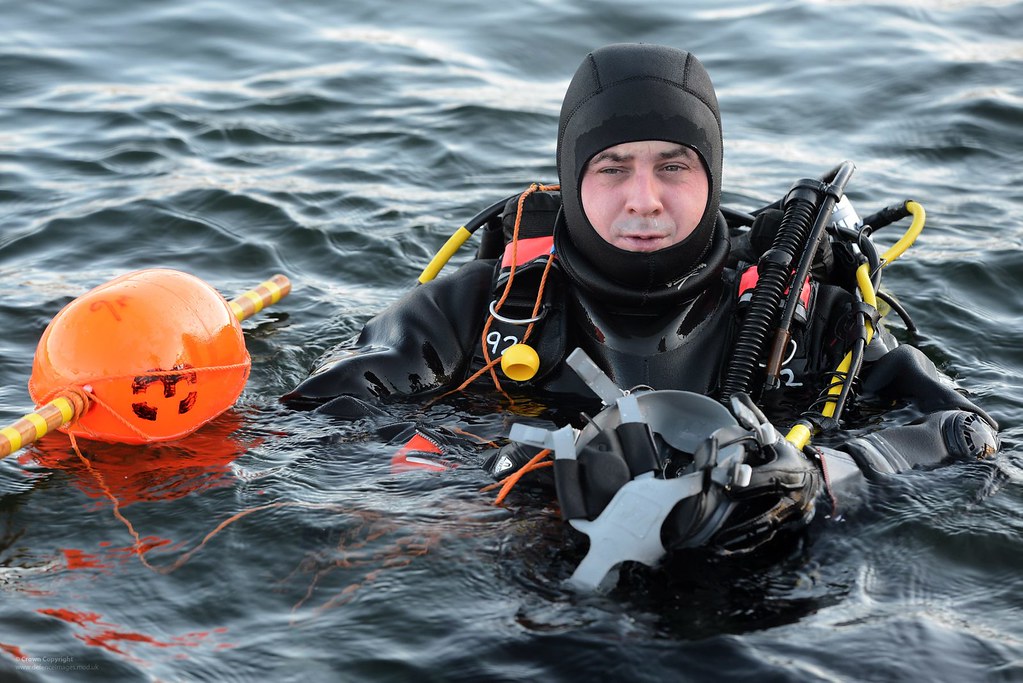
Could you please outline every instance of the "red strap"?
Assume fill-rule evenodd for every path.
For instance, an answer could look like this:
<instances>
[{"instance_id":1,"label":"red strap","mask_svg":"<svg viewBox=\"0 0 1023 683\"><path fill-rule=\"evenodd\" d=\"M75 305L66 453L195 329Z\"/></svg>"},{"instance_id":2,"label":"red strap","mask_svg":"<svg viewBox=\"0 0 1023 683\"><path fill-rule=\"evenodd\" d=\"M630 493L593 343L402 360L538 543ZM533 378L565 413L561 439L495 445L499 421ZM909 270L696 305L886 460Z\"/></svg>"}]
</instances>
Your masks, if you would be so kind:
<instances>
[{"instance_id":1,"label":"red strap","mask_svg":"<svg viewBox=\"0 0 1023 683\"><path fill-rule=\"evenodd\" d=\"M740 277L739 291L738 293L741 301L746 294L752 294L752 290L757 284L759 277L758 269L755 264L746 269ZM804 281L802 289L800 293L800 302L804 309L808 309L810 300L811 288L810 276L807 276ZM784 293L788 294L788 287Z\"/></svg>"},{"instance_id":2,"label":"red strap","mask_svg":"<svg viewBox=\"0 0 1023 683\"><path fill-rule=\"evenodd\" d=\"M520 266L542 256L545 256L551 252L553 248L553 236L540 237L524 239L519 239L517 245L517 250L515 250L515 265ZM509 243L505 249L501 265L502 268L509 268L512 264L513 244Z\"/></svg>"}]
</instances>

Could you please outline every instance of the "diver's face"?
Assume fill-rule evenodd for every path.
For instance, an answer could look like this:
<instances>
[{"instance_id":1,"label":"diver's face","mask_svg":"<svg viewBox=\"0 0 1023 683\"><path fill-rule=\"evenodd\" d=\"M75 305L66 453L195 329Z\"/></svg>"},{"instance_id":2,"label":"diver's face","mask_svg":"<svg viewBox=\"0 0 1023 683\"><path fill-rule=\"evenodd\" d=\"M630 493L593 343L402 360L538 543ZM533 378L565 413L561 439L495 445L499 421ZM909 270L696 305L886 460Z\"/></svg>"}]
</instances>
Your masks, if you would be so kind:
<instances>
[{"instance_id":1,"label":"diver's face","mask_svg":"<svg viewBox=\"0 0 1023 683\"><path fill-rule=\"evenodd\" d=\"M620 249L637 252L651 252L674 245L689 236L699 224L708 203L709 185L707 172L697 153L689 147L665 141L651 140L625 143L607 148L590 159L583 172L580 192L585 214L596 231L605 241Z\"/></svg>"}]
</instances>

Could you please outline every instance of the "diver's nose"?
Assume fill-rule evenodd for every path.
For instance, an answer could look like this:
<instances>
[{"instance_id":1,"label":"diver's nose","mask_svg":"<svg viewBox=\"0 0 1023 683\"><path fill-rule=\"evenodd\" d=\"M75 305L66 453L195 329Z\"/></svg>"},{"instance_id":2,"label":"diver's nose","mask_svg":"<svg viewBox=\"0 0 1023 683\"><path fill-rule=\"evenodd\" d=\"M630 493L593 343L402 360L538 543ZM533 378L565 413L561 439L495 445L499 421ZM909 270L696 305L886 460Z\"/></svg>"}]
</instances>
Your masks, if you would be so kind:
<instances>
[{"instance_id":1,"label":"diver's nose","mask_svg":"<svg viewBox=\"0 0 1023 683\"><path fill-rule=\"evenodd\" d=\"M635 171L629 184L625 207L627 212L633 215L644 217L660 215L664 209L659 186L653 169L642 168Z\"/></svg>"}]
</instances>

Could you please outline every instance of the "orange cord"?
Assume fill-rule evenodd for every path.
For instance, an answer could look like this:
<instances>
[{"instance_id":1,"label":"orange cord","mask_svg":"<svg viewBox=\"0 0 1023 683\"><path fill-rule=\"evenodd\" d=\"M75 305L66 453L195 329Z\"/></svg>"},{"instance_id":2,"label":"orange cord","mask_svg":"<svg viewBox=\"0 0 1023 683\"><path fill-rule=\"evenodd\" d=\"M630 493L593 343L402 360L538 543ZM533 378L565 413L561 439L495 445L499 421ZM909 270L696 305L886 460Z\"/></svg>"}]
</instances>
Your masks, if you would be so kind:
<instances>
[{"instance_id":1,"label":"orange cord","mask_svg":"<svg viewBox=\"0 0 1023 683\"><path fill-rule=\"evenodd\" d=\"M156 573L169 574L184 565L196 553L206 546L209 541L229 525L255 512L284 507L296 507L345 511L341 505L308 503L297 501L284 501L247 508L222 521L204 536L200 543L180 556L170 565L159 567L153 565L145 558L145 553L161 544L146 544L130 520L122 513L120 502L107 485L103 476L90 462L81 451L74 434L69 432L68 435L74 451L80 460L93 477L105 496L110 500L114 516L125 526L134 540L131 550L145 567Z\"/></svg>"},{"instance_id":2,"label":"orange cord","mask_svg":"<svg viewBox=\"0 0 1023 683\"><path fill-rule=\"evenodd\" d=\"M44 405L62 394L73 394L83 399L85 403L80 415L84 415L86 409L93 403L103 408L116 420L137 436L147 442L152 442L152 437L141 430L115 411L112 407L86 388L94 382L103 382L126 380L132 380L138 377L155 377L180 375L184 373L193 374L231 370L248 367L246 362L226 365L168 370L151 370L135 375L129 375L93 378L80 381L77 386L68 386L55 389L42 398L39 405ZM83 426L75 419L70 423L90 436L96 436L93 431Z\"/></svg>"},{"instance_id":3,"label":"orange cord","mask_svg":"<svg viewBox=\"0 0 1023 683\"><path fill-rule=\"evenodd\" d=\"M119 501L109 488L100 472L94 468L79 448L74 434L69 431L68 435L74 451L87 470L91 473L102 491L112 503L114 516L125 525L135 542L132 550L139 558L143 565L154 572L159 571L147 561L144 555L142 539L130 521L121 511Z\"/></svg>"},{"instance_id":4,"label":"orange cord","mask_svg":"<svg viewBox=\"0 0 1023 683\"><path fill-rule=\"evenodd\" d=\"M248 508L234 514L222 521L206 534L196 546L181 555L169 565L155 566L148 561L145 554L163 543L145 543L131 522L121 511L119 501L109 488L100 472L95 469L80 450L73 434L69 433L72 446L78 457L93 476L105 495L112 503L114 515L127 529L134 541L131 551L146 568L158 574L165 575L177 570L186 563L210 541L228 526L253 513L277 508L292 507L350 512L345 506L326 503L308 503L297 501L282 501ZM381 568L367 573L361 582L350 585L317 609L319 613L349 600L358 589L375 579L385 569L408 565L417 557L424 555L428 552L436 537L423 541L413 537L405 537L396 542L393 554L384 558L385 564ZM304 597L293 608L293 612L309 599L322 573L318 572ZM365 542L371 542L382 536L384 531L368 534Z\"/></svg>"},{"instance_id":5,"label":"orange cord","mask_svg":"<svg viewBox=\"0 0 1023 683\"><path fill-rule=\"evenodd\" d=\"M436 397L431 403L450 395L464 390L483 375L489 371L496 389L513 405L514 401L504 389L494 368L502 358L491 358L486 340L489 331L494 319L494 315L488 315L480 339L484 361L484 365L455 388ZM512 248L510 272L501 295L492 310L498 311L510 294L517 268L517 250L524 202L527 197L537 191L560 191L560 185L543 185L534 183L519 196L511 243ZM480 492L487 492L502 487L493 505L500 505L522 477L530 472L554 465L552 461L543 462L551 453L551 449L543 449L518 470L500 481L482 488ZM555 255L553 251L548 255L538 288L535 303L530 317L535 318L539 313L543 299L543 295L554 260ZM535 327L535 323L529 323L523 335L521 343L527 342Z\"/></svg>"},{"instance_id":6,"label":"orange cord","mask_svg":"<svg viewBox=\"0 0 1023 683\"><path fill-rule=\"evenodd\" d=\"M494 319L493 315L489 315L484 326L480 339L483 355L485 362L483 367L466 379L457 387L433 399L431 403L450 395L464 390L484 374L489 371L494 382L495 388L513 405L514 401L504 389L494 368L502 358L491 358L486 341L487 336ZM501 296L494 306L495 311L499 310L510 294L510 290L517 268L517 249L523 206L525 198L536 191L560 191L560 185L542 185L534 183L519 196L512 238L512 262L510 271ZM554 254L552 251L548 256L538 289L531 317L536 317L541 307L543 294L554 259ZM530 322L523 335L522 342L528 340L536 324Z\"/></svg>"}]
</instances>

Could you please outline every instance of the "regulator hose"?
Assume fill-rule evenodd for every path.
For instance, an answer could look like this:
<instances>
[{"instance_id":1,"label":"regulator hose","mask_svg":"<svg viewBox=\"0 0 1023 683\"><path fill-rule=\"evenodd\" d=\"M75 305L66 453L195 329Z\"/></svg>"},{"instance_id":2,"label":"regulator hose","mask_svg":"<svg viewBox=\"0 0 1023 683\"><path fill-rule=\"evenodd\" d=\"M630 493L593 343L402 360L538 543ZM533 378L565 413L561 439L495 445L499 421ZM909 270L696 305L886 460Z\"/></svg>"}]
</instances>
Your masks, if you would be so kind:
<instances>
[{"instance_id":1,"label":"regulator hose","mask_svg":"<svg viewBox=\"0 0 1023 683\"><path fill-rule=\"evenodd\" d=\"M780 377L783 360L791 340L791 326L800 297L802 285L807 278L818 252L829 222L833 221L833 213L843 196L844 190L855 168L854 164L845 160L823 178L823 182L828 184L822 186L823 193L814 223L808 234L798 265L791 280L794 284L789 289L766 363L765 389L776 389L780 384Z\"/></svg>"},{"instance_id":2,"label":"regulator hose","mask_svg":"<svg viewBox=\"0 0 1023 683\"><path fill-rule=\"evenodd\" d=\"M803 251L825 187L818 179L801 179L793 185L783 202L783 218L770 248L760 258L757 265L758 279L737 336L737 340L722 381L719 400L727 406L732 395L737 392L750 393L754 372L763 354L765 342L772 326L776 321L785 290L789 283L794 259Z\"/></svg>"},{"instance_id":3,"label":"regulator hose","mask_svg":"<svg viewBox=\"0 0 1023 683\"><path fill-rule=\"evenodd\" d=\"M461 227L452 234L423 270L418 279L418 284L424 284L434 279L452 256L481 226L494 224L495 231L499 231L500 227L499 215L504 208L507 202L519 196L513 195L490 205ZM487 258L497 257L492 253L496 248L493 244L493 240L487 240L487 244L481 245L480 250L480 257ZM503 242L499 247L503 249Z\"/></svg>"}]
</instances>

